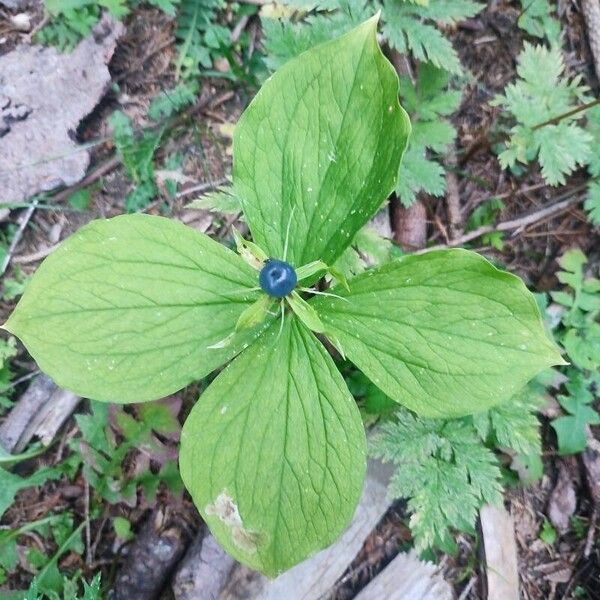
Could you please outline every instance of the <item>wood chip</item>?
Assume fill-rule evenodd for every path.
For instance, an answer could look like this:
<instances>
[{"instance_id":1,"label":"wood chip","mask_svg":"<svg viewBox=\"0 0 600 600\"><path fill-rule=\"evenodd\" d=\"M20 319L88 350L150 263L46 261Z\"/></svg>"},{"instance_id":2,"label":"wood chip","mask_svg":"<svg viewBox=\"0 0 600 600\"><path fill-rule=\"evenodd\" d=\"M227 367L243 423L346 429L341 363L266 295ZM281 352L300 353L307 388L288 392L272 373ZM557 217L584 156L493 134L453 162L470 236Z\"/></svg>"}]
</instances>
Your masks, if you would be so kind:
<instances>
[{"instance_id":1,"label":"wood chip","mask_svg":"<svg viewBox=\"0 0 600 600\"><path fill-rule=\"evenodd\" d=\"M504 508L490 505L485 505L480 512L480 520L484 544L488 593L488 600L519 600L519 581L517 561L517 553L512 516Z\"/></svg>"}]
</instances>

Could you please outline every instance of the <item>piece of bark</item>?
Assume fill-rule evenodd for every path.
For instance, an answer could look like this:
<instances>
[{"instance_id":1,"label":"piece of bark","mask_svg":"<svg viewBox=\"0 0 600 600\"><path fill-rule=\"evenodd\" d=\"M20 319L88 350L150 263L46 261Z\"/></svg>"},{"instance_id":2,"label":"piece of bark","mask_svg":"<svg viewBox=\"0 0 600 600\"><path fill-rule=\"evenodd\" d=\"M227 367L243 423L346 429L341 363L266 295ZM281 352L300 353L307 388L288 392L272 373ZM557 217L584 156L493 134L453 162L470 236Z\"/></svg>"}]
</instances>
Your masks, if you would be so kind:
<instances>
[{"instance_id":1,"label":"piece of bark","mask_svg":"<svg viewBox=\"0 0 600 600\"><path fill-rule=\"evenodd\" d=\"M573 474L577 468L577 464L574 460L563 459L558 462L558 474L556 483L550 495L547 512L549 520L559 533L563 534L570 528L570 520L576 509L577 499L573 478Z\"/></svg>"},{"instance_id":2,"label":"piece of bark","mask_svg":"<svg viewBox=\"0 0 600 600\"><path fill-rule=\"evenodd\" d=\"M184 554L191 537L188 526L180 516L171 512L168 507L162 506L154 510L137 537L128 555L126 563L116 578L113 590L109 593L108 600L152 600L159 595L178 562Z\"/></svg>"},{"instance_id":3,"label":"piece of bark","mask_svg":"<svg viewBox=\"0 0 600 600\"><path fill-rule=\"evenodd\" d=\"M35 436L41 441L44 446L49 446L63 424L70 416L82 398L71 392L60 388L47 376L41 373L33 380L0 427L0 443L8 453L21 453Z\"/></svg>"},{"instance_id":4,"label":"piece of bark","mask_svg":"<svg viewBox=\"0 0 600 600\"><path fill-rule=\"evenodd\" d=\"M216 600L220 592L226 584L232 569L237 562L225 552L210 533L207 526L203 525L183 558L172 581L172 590L176 600Z\"/></svg>"},{"instance_id":5,"label":"piece of bark","mask_svg":"<svg viewBox=\"0 0 600 600\"><path fill-rule=\"evenodd\" d=\"M488 594L487 600L519 600L519 583L516 542L514 532L514 526L512 516L502 507L487 505L480 510L480 521L484 545Z\"/></svg>"},{"instance_id":6,"label":"piece of bark","mask_svg":"<svg viewBox=\"0 0 600 600\"><path fill-rule=\"evenodd\" d=\"M242 566L235 567L228 584L219 597L220 600L317 600L330 590L361 549L365 540L387 510L391 502L387 496L387 485L390 475L390 468L376 461L370 461L364 491L351 524L342 536L332 545L273 580L269 579Z\"/></svg>"},{"instance_id":7,"label":"piece of bark","mask_svg":"<svg viewBox=\"0 0 600 600\"><path fill-rule=\"evenodd\" d=\"M55 383L46 375L42 374L35 377L8 416L0 426L0 443L7 452L12 453L17 452L24 447L29 440L24 441L31 424L44 406L58 389Z\"/></svg>"},{"instance_id":8,"label":"piece of bark","mask_svg":"<svg viewBox=\"0 0 600 600\"><path fill-rule=\"evenodd\" d=\"M413 203L409 208L405 208L397 199L392 199L392 218L394 233L394 240L400 245L402 249L408 252L424 248L426 241L427 224L426 221L426 210L424 205L418 200Z\"/></svg>"},{"instance_id":9,"label":"piece of bark","mask_svg":"<svg viewBox=\"0 0 600 600\"><path fill-rule=\"evenodd\" d=\"M22 10L26 8L29 4L29 0L0 0L0 5L1 5L10 10Z\"/></svg>"},{"instance_id":10,"label":"piece of bark","mask_svg":"<svg viewBox=\"0 0 600 600\"><path fill-rule=\"evenodd\" d=\"M421 561L413 551L398 554L386 568L380 573L356 596L354 600L453 600L453 589L442 577L437 566L430 562Z\"/></svg>"},{"instance_id":11,"label":"piece of bark","mask_svg":"<svg viewBox=\"0 0 600 600\"><path fill-rule=\"evenodd\" d=\"M600 442L594 438L590 432L588 432L588 446L582 454L582 458L584 466L587 485L592 499L596 507L600 509Z\"/></svg>"},{"instance_id":12,"label":"piece of bark","mask_svg":"<svg viewBox=\"0 0 600 600\"><path fill-rule=\"evenodd\" d=\"M587 28L589 41L592 52L596 74L597 77L600 81L600 0L582 0L581 5Z\"/></svg>"},{"instance_id":13,"label":"piece of bark","mask_svg":"<svg viewBox=\"0 0 600 600\"><path fill-rule=\"evenodd\" d=\"M109 87L110 77L107 65L115 49L117 40L124 31L122 24L105 15L94 29L93 35L86 37L70 55L49 47L22 45L0 58L0 190L0 204L19 202L41 192L49 191L61 185L73 185L84 177L89 161L89 153L74 141L75 133L81 120L91 112Z\"/></svg>"}]
</instances>

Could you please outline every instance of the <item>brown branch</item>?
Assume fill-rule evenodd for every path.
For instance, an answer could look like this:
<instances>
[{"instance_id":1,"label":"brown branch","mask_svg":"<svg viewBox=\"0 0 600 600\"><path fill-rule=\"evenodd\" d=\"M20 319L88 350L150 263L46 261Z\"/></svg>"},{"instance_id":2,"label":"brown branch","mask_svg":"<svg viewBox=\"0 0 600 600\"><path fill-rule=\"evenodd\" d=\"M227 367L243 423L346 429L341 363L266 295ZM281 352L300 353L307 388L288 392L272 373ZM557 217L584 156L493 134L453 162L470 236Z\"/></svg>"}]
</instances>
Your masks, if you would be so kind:
<instances>
[{"instance_id":1,"label":"brown branch","mask_svg":"<svg viewBox=\"0 0 600 600\"><path fill-rule=\"evenodd\" d=\"M582 105L578 106L571 110L561 114L548 120L538 124L532 127L532 132L548 125L553 125L557 124L562 120L569 117L594 107L600 104L600 97L594 100Z\"/></svg>"},{"instance_id":2,"label":"brown branch","mask_svg":"<svg viewBox=\"0 0 600 600\"><path fill-rule=\"evenodd\" d=\"M478 228L444 244L431 247L421 251L426 252L432 250L461 246L488 233L518 230L526 227L556 215L583 201L583 197L578 193L587 188L587 183L576 186L568 192L558 197L558 201L546 207L523 216L517 218L502 222L496 225L483 226Z\"/></svg>"}]
</instances>

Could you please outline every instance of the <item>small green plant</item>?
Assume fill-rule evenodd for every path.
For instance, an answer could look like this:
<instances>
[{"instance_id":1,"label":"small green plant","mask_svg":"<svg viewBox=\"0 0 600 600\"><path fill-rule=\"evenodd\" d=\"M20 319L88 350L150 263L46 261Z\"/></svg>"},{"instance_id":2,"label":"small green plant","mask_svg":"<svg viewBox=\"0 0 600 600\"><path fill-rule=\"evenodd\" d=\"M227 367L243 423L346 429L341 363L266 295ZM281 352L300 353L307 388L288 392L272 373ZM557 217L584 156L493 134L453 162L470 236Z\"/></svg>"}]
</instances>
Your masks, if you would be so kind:
<instances>
[{"instance_id":1,"label":"small green plant","mask_svg":"<svg viewBox=\"0 0 600 600\"><path fill-rule=\"evenodd\" d=\"M481 411L506 401L540 370L563 360L542 326L536 302L519 278L498 270L480 255L462 250L440 251L393 260L347 280L333 265L395 188L399 164L410 134L410 121L398 101L398 78L376 43L377 18L372 18L342 37L316 47L284 65L264 85L238 122L234 137L233 185L253 237L249 242L236 233L237 254L202 234L169 219L138 214L93 221L70 238L41 264L4 328L20 337L38 363L59 385L100 401L128 403L159 399L227 364L192 409L181 432L180 473L201 514L225 549L241 561L273 577L331 542L346 528L361 494L366 464L366 442L360 412L331 356L315 333L325 337L391 399L426 417L448 418ZM325 274L340 282L329 289L313 286Z\"/></svg>"},{"instance_id":2,"label":"small green plant","mask_svg":"<svg viewBox=\"0 0 600 600\"><path fill-rule=\"evenodd\" d=\"M539 535L540 540L547 545L553 545L556 541L558 536L557 532L550 522L545 518Z\"/></svg>"},{"instance_id":3,"label":"small green plant","mask_svg":"<svg viewBox=\"0 0 600 600\"><path fill-rule=\"evenodd\" d=\"M561 30L560 22L556 17L556 8L547 0L521 0L522 11L519 17L518 22L519 27L523 29L532 36L544 39L545 38L550 44L555 45L559 43Z\"/></svg>"},{"instance_id":4,"label":"small green plant","mask_svg":"<svg viewBox=\"0 0 600 600\"><path fill-rule=\"evenodd\" d=\"M519 81L508 85L503 94L495 99L494 104L502 107L518 122L510 131L510 139L505 150L500 153L500 161L503 167L512 167L518 161L526 164L538 158L544 179L551 185L565 184L565 178L579 166L586 165L592 156L592 136L578 122L584 113L569 114L578 104L588 101L588 88L582 84L582 75L569 80L564 75L565 68L560 47L547 48L541 45L536 46L527 43L519 56L517 70ZM560 121L553 123L548 122L561 117Z\"/></svg>"},{"instance_id":5,"label":"small green plant","mask_svg":"<svg viewBox=\"0 0 600 600\"><path fill-rule=\"evenodd\" d=\"M327 0L323 1L297 0L285 0L282 4L303 10L308 15L301 21L286 17L278 21L262 19L266 38L265 43L269 67L276 68L283 62L318 43L328 40L349 30L368 15L381 10L382 31L384 38L388 44L402 54L410 53L418 61L428 62L439 68L457 74L462 72L459 57L451 43L435 25L452 25L477 14L484 6L470 0L437 0L421 1L401 0Z\"/></svg>"},{"instance_id":6,"label":"small green plant","mask_svg":"<svg viewBox=\"0 0 600 600\"><path fill-rule=\"evenodd\" d=\"M453 530L473 534L478 511L484 504L502 502L503 478L495 450L499 449L515 457L539 457L541 453L539 426L536 413L544 401L538 384L531 383L509 401L489 410L458 419L431 419L421 417L405 409L398 411L392 420L383 424L373 440L371 450L373 456L394 463L396 470L389 486L389 494L393 497L406 497L411 514L410 525L416 548L421 551L437 548L449 553L456 552Z\"/></svg>"},{"instance_id":7,"label":"small green plant","mask_svg":"<svg viewBox=\"0 0 600 600\"><path fill-rule=\"evenodd\" d=\"M497 97L492 104L503 107L516 123L510 130L510 137L499 157L503 167L514 168L517 163L529 164L536 160L540 163L542 176L548 184L555 186L566 182L566 178L580 167L587 167L590 178L588 197L585 203L590 222L596 225L600 223L600 157L596 150L600 142L600 107L588 95L589 90L582 82L581 74L569 80L564 74L565 67L560 46L557 42L550 47L525 43L524 50L519 54L517 70L520 79L506 87L504 94Z\"/></svg>"},{"instance_id":8,"label":"small green plant","mask_svg":"<svg viewBox=\"0 0 600 600\"><path fill-rule=\"evenodd\" d=\"M549 295L559 308L559 321L554 323L554 335L556 340L565 350L571 365L564 370L567 379L565 393L558 396L558 400L567 415L555 419L552 423L557 435L558 446L560 454L571 454L583 451L587 446L586 426L600 424L600 416L593 406L600 388L600 324L598 320L600 313L600 280L593 276L586 276L584 269L588 260L581 250L574 249L565 253L558 263L562 269L557 275L560 282L567 286L564 290L554 292ZM542 299L547 305L547 298Z\"/></svg>"},{"instance_id":9,"label":"small green plant","mask_svg":"<svg viewBox=\"0 0 600 600\"><path fill-rule=\"evenodd\" d=\"M98 22L103 11L108 11L114 18L121 19L129 14L130 10L142 2L138 0L44 0L44 10L48 23L38 33L36 37L41 43L54 45L65 51L72 50L81 39L90 35L93 28ZM169 15L174 16L179 0L147 0L148 4L153 5Z\"/></svg>"},{"instance_id":10,"label":"small green plant","mask_svg":"<svg viewBox=\"0 0 600 600\"><path fill-rule=\"evenodd\" d=\"M133 212L145 208L154 198L158 191L154 176L154 155L160 143L164 130L154 131L149 129L138 135L134 131L131 121L123 112L119 111L112 114L110 121L114 132L114 138L117 152L128 175L134 184L133 190L128 194L125 200L125 207L128 212Z\"/></svg>"},{"instance_id":11,"label":"small green plant","mask_svg":"<svg viewBox=\"0 0 600 600\"><path fill-rule=\"evenodd\" d=\"M166 447L153 434L171 435L180 429L179 423L166 406L159 404L143 405L138 408L139 415L137 419L122 410L115 411L112 418L115 426L110 427L108 404L93 402L91 415L78 415L76 418L82 437L71 442L76 457L83 457L83 474L96 493L112 504L123 502L133 507L137 505L137 491L140 486L148 503L154 500L160 483L164 482L175 492L181 491L182 486L174 457L170 457ZM125 459L135 450L141 451L145 456L155 460L162 465L156 474L148 467L135 470L131 473L126 473L124 465ZM118 442L115 438L116 434L120 438Z\"/></svg>"},{"instance_id":12,"label":"small green plant","mask_svg":"<svg viewBox=\"0 0 600 600\"><path fill-rule=\"evenodd\" d=\"M422 191L436 197L443 196L446 189L445 171L440 159L456 136L456 131L450 121L445 118L457 110L460 104L462 93L448 89L450 79L449 73L428 63L420 65L417 82L413 84L409 77L402 77L400 81L400 93L405 106L411 117L413 129L408 149L401 164L396 193L405 206L410 206L416 198L416 194ZM428 153L435 153L436 158L428 157Z\"/></svg>"},{"instance_id":13,"label":"small green plant","mask_svg":"<svg viewBox=\"0 0 600 600\"><path fill-rule=\"evenodd\" d=\"M502 200L495 198L490 199L482 203L473 210L467 222L467 231L471 231L483 226L495 224L498 217L505 206ZM485 234L481 237L481 242L486 245L489 245L501 251L504 245L504 234L501 232L493 232Z\"/></svg>"},{"instance_id":14,"label":"small green plant","mask_svg":"<svg viewBox=\"0 0 600 600\"><path fill-rule=\"evenodd\" d=\"M17 355L16 340L12 336L7 339L0 339L0 408L7 408L13 405L10 397L11 381L14 375L10 364L10 360Z\"/></svg>"}]
</instances>

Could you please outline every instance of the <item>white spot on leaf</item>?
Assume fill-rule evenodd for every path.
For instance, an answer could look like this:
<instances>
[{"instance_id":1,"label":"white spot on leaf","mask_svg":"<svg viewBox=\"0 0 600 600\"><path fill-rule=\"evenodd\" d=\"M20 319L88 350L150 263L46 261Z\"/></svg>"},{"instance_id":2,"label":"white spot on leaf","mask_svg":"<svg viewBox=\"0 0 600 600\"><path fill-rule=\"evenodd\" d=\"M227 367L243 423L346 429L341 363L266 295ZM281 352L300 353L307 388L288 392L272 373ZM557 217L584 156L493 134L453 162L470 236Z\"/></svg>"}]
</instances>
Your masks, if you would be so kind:
<instances>
[{"instance_id":1,"label":"white spot on leaf","mask_svg":"<svg viewBox=\"0 0 600 600\"><path fill-rule=\"evenodd\" d=\"M258 534L250 531L245 528L237 506L229 494L225 490L220 493L212 504L208 504L205 509L206 514L215 516L230 529L232 539L235 545L246 552L253 553L257 552Z\"/></svg>"}]
</instances>

